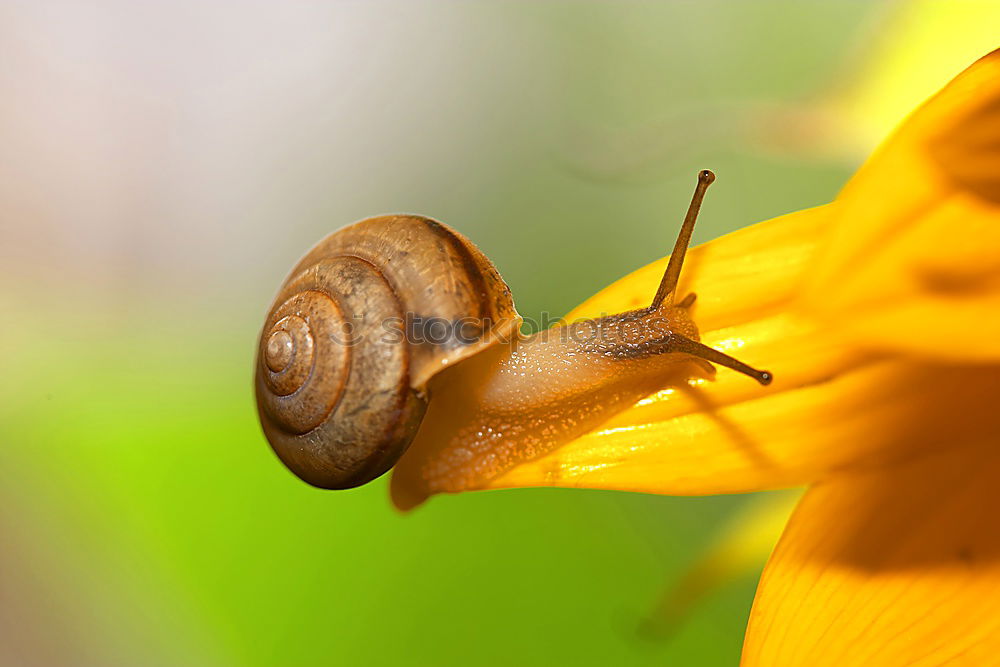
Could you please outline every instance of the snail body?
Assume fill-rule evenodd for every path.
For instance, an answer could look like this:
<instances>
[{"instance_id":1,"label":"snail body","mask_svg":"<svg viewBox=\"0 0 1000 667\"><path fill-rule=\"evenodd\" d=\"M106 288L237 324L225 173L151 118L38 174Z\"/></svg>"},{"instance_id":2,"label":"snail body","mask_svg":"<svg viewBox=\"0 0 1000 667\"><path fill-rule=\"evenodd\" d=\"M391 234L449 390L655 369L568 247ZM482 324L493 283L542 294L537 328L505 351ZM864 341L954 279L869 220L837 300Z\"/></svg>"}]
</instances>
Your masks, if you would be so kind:
<instances>
[{"instance_id":1,"label":"snail body","mask_svg":"<svg viewBox=\"0 0 1000 667\"><path fill-rule=\"evenodd\" d=\"M410 483L393 485L394 501L403 508L417 504L433 491L460 490L503 471L516 454L539 453L590 429L645 396L693 374L714 373L713 361L768 383L771 377L701 343L689 312L694 295L674 302L676 283L701 201L714 176L704 170L659 289L648 308L565 325L523 337L510 292L493 265L469 240L439 222L417 216L387 216L360 221L325 238L300 261L283 284L267 316L258 347L256 395L263 431L280 459L301 479L322 488L347 488L363 484L386 472L406 452L436 451L432 466L405 466L399 471Z\"/></svg>"},{"instance_id":2,"label":"snail body","mask_svg":"<svg viewBox=\"0 0 1000 667\"><path fill-rule=\"evenodd\" d=\"M498 475L517 462L536 457L586 432L650 394L695 375L711 375L715 370L686 354L667 352L670 334L658 335L653 331L682 331L694 338L698 337L686 306L653 313L639 311L626 318L612 317L564 325L493 347L434 377L429 388L433 399L421 427L403 460L395 469L391 487L393 503L402 510L416 506L435 492L454 492L476 487L479 482Z\"/></svg>"}]
</instances>

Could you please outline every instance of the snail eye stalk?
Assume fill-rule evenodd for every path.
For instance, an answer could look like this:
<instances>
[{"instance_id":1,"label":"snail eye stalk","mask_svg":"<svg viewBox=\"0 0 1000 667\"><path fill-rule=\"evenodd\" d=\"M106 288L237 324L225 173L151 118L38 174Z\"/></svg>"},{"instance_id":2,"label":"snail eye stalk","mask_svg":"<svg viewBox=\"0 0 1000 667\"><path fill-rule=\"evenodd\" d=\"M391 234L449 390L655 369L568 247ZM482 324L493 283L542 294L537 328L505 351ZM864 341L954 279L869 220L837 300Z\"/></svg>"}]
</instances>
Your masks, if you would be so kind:
<instances>
[{"instance_id":1,"label":"snail eye stalk","mask_svg":"<svg viewBox=\"0 0 1000 667\"><path fill-rule=\"evenodd\" d=\"M665 271L648 312L655 313L672 306L686 309L693 305L695 294L690 294L679 302L674 303L675 293L680 274L696 221L708 187L715 181L715 174L707 169L699 172L697 184ZM769 371L756 369L724 353L685 336L674 333L665 347L670 351L685 353L703 360L715 363L751 377L763 385L769 385L774 377Z\"/></svg>"},{"instance_id":2,"label":"snail eye stalk","mask_svg":"<svg viewBox=\"0 0 1000 667\"><path fill-rule=\"evenodd\" d=\"M706 169L699 172L697 184L665 271L658 289L649 310L659 310L663 304L672 305L675 292L686 253L701 206L708 188L715 180L715 174L711 171Z\"/></svg>"}]
</instances>

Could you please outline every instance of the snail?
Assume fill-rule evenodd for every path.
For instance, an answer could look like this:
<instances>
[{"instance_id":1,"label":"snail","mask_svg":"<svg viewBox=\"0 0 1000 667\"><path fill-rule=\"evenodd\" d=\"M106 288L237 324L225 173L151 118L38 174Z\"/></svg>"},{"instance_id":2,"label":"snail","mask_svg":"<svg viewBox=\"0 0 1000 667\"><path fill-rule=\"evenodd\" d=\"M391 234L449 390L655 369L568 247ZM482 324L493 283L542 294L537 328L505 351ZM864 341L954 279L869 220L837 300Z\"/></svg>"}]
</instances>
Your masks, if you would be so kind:
<instances>
[{"instance_id":1,"label":"snail","mask_svg":"<svg viewBox=\"0 0 1000 667\"><path fill-rule=\"evenodd\" d=\"M714 174L703 169L656 295L647 308L566 324L524 337L510 291L493 265L470 240L438 221L414 215L389 215L362 220L325 237L297 263L272 303L258 342L255 388L259 416L265 435L279 458L302 480L321 488L344 489L367 483L389 470L408 451L436 451L426 464L397 470L407 483L393 484L394 499L399 507L412 507L432 492L461 490L506 469L517 458L539 454L583 433L653 392L698 373L714 373L713 363L738 371L766 385L773 377L699 342L697 329L689 314L695 295L675 299L676 286L698 212Z\"/></svg>"}]
</instances>

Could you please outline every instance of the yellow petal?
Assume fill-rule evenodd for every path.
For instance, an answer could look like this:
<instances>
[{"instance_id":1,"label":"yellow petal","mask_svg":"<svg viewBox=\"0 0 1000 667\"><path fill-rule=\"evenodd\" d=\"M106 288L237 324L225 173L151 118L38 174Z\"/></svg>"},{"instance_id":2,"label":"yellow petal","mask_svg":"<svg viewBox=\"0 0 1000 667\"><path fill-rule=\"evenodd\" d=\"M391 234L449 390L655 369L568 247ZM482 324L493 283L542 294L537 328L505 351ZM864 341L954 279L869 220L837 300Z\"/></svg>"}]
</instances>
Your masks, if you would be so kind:
<instances>
[{"instance_id":1,"label":"yellow petal","mask_svg":"<svg viewBox=\"0 0 1000 667\"><path fill-rule=\"evenodd\" d=\"M908 118L851 180L839 198L827 236L822 240L799 304L801 309L860 343L876 349L913 352L935 358L978 361L1000 359L1000 108L1000 50L978 61Z\"/></svg>"},{"instance_id":2,"label":"yellow petal","mask_svg":"<svg viewBox=\"0 0 1000 667\"><path fill-rule=\"evenodd\" d=\"M744 646L743 665L876 665L887 667L899 665L996 664L1000 650L1000 615L996 607L1000 594L1000 534L995 523L1000 512L1000 449L991 435L985 432L975 444L941 440L941 452L914 460L907 465L838 478L811 488L794 514L760 582Z\"/></svg>"},{"instance_id":3,"label":"yellow petal","mask_svg":"<svg viewBox=\"0 0 1000 667\"><path fill-rule=\"evenodd\" d=\"M587 434L539 458L523 463L487 483L484 488L539 486L582 487L683 495L744 492L805 484L849 468L884 465L906 459L949 440L956 434L1000 429L994 397L1000 394L1000 369L993 367L918 366L908 362L883 360L843 370L826 379L818 377L772 385L774 393L739 388L720 376L719 386L684 397L680 392L657 395L617 416L598 430ZM805 341L773 341L769 348L777 355L785 348L793 350L776 365L776 377L793 373L796 360L810 358L801 354Z\"/></svg>"},{"instance_id":4,"label":"yellow petal","mask_svg":"<svg viewBox=\"0 0 1000 667\"><path fill-rule=\"evenodd\" d=\"M935 367L902 359L860 354L842 341L834 331L787 312L818 237L836 211L836 205L796 213L753 226L692 250L679 293L694 291L699 295L694 315L706 343L773 371L776 379L770 387L761 387L722 369L714 382L695 381L688 386L661 391L619 414L594 431L510 468L506 473L482 482L481 488L536 486L584 487L675 494L699 494L741 492L805 484L822 478L831 470L898 460L949 437L956 428L980 428L982 424L998 424L990 396L1000 390L1000 373L993 368ZM587 317L633 307L646 301L664 267L660 261L620 280L572 312L569 317Z\"/></svg>"}]
</instances>

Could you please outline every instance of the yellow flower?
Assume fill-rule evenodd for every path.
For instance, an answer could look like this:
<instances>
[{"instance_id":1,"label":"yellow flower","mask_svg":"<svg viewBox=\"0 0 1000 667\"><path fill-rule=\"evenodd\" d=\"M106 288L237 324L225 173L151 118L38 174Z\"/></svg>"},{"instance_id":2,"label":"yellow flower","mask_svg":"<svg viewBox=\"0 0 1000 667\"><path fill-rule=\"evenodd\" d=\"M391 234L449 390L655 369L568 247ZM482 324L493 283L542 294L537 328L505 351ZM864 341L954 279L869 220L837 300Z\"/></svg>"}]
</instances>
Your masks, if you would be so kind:
<instances>
[{"instance_id":1,"label":"yellow flower","mask_svg":"<svg viewBox=\"0 0 1000 667\"><path fill-rule=\"evenodd\" d=\"M470 481L466 470L460 489L552 486L615 489L668 494L716 494L809 485L767 566L758 588L744 647L745 665L997 663L1000 657L1000 477L1000 359L1000 53L982 58L911 115L858 172L834 203L760 223L690 251L678 292L699 294L693 313L705 343L774 373L775 383L765 388L724 370L713 381L693 380L648 396L589 433L548 451L526 453L493 476ZM661 260L617 282L570 313L569 320L619 312L649 301L667 261ZM394 494L406 487L435 452L422 451L402 459L393 479Z\"/></svg>"}]
</instances>

